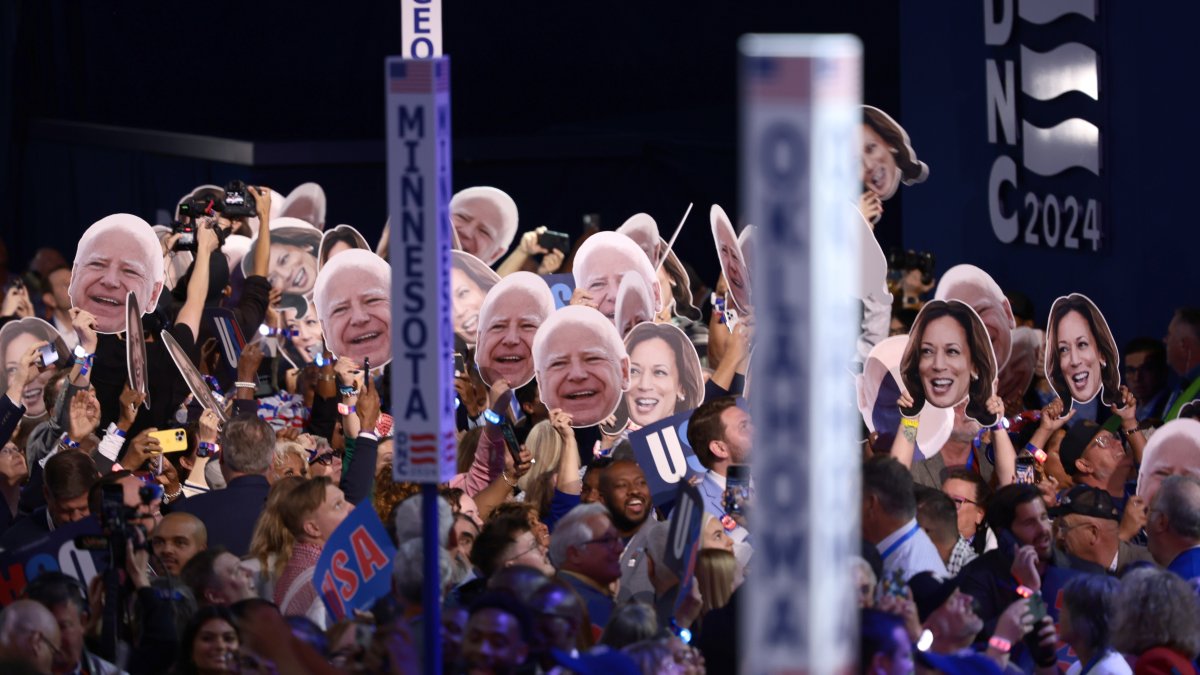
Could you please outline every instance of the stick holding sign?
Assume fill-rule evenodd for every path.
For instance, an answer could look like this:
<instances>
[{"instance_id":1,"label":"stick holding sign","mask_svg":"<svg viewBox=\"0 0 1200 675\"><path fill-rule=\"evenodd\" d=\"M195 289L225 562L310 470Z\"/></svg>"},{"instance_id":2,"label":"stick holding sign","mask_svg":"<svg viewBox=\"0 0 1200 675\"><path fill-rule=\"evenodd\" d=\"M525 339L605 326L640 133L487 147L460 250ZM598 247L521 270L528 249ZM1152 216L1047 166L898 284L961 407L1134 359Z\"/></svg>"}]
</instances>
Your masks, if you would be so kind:
<instances>
[{"instance_id":1,"label":"stick holding sign","mask_svg":"<svg viewBox=\"0 0 1200 675\"><path fill-rule=\"evenodd\" d=\"M147 363L145 340L141 318L141 313L136 295L130 290L126 299L126 342L128 381L132 390L144 396L143 407L149 410L151 406L148 388Z\"/></svg>"},{"instance_id":2,"label":"stick holding sign","mask_svg":"<svg viewBox=\"0 0 1200 675\"><path fill-rule=\"evenodd\" d=\"M174 363L186 382L192 394L205 410L209 410L218 416L222 425L228 420L224 408L182 348L167 330L163 330L160 335Z\"/></svg>"}]
</instances>

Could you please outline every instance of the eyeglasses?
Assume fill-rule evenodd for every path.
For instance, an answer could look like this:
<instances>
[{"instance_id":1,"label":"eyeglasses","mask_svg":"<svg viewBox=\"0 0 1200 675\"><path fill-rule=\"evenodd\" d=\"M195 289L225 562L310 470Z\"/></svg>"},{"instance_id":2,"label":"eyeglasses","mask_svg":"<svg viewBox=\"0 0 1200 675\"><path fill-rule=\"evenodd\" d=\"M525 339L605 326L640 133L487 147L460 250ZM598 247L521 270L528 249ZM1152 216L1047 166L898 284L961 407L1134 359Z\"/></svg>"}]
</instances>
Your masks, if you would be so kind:
<instances>
[{"instance_id":1,"label":"eyeglasses","mask_svg":"<svg viewBox=\"0 0 1200 675\"><path fill-rule=\"evenodd\" d=\"M504 559L502 562L506 563L513 560L520 558L536 549L540 549L540 545L535 542L532 546ZM544 558L544 551L542 554Z\"/></svg>"},{"instance_id":2,"label":"eyeglasses","mask_svg":"<svg viewBox=\"0 0 1200 675\"><path fill-rule=\"evenodd\" d=\"M619 535L610 533L602 537L589 540L578 545L582 547L598 543L608 547L620 546L624 545Z\"/></svg>"},{"instance_id":3,"label":"eyeglasses","mask_svg":"<svg viewBox=\"0 0 1200 675\"><path fill-rule=\"evenodd\" d=\"M324 466L328 466L332 464L334 458L342 459L344 456L344 450L333 450L333 451L315 456L308 461L309 465L320 464Z\"/></svg>"},{"instance_id":4,"label":"eyeglasses","mask_svg":"<svg viewBox=\"0 0 1200 675\"><path fill-rule=\"evenodd\" d=\"M977 502L972 500L960 497L956 497L952 496L951 498L955 505L956 510L960 510L964 503L966 503L975 505L979 504Z\"/></svg>"},{"instance_id":5,"label":"eyeglasses","mask_svg":"<svg viewBox=\"0 0 1200 675\"><path fill-rule=\"evenodd\" d=\"M1102 432L1094 436L1091 442L1092 443L1101 448L1107 448L1110 443L1117 439L1110 433L1106 432Z\"/></svg>"}]
</instances>

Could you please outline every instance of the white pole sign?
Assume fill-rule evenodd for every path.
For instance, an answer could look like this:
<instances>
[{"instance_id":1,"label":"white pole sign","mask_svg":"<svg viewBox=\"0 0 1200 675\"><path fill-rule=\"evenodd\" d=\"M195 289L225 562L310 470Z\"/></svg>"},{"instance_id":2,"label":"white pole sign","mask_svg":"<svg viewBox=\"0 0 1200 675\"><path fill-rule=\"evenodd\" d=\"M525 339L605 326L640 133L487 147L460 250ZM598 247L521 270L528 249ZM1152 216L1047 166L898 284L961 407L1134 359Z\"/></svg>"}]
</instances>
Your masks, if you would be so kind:
<instances>
[{"instance_id":1,"label":"white pole sign","mask_svg":"<svg viewBox=\"0 0 1200 675\"><path fill-rule=\"evenodd\" d=\"M442 10L440 0L401 0L401 20L403 57L411 59L428 59L442 56Z\"/></svg>"},{"instance_id":2,"label":"white pole sign","mask_svg":"<svg viewBox=\"0 0 1200 675\"><path fill-rule=\"evenodd\" d=\"M391 224L390 262L392 269L392 338L391 407L394 417L394 476L396 481L447 482L455 473L456 441L453 378L453 333L450 318L449 279L451 234L448 207L451 191L449 64L448 57L425 60L390 58L386 60L388 210Z\"/></svg>"},{"instance_id":3,"label":"white pole sign","mask_svg":"<svg viewBox=\"0 0 1200 675\"><path fill-rule=\"evenodd\" d=\"M744 673L850 673L855 657L857 611L847 561L860 543L858 518L860 471L849 364L854 355L858 318L853 294L843 291L859 284L858 224L852 220L860 191L861 43L853 36L745 35L741 40L741 200L744 222L757 225L753 284L756 325L750 401L755 424L753 471L757 485L750 527L755 549L754 574L747 577L748 597L740 622Z\"/></svg>"}]
</instances>

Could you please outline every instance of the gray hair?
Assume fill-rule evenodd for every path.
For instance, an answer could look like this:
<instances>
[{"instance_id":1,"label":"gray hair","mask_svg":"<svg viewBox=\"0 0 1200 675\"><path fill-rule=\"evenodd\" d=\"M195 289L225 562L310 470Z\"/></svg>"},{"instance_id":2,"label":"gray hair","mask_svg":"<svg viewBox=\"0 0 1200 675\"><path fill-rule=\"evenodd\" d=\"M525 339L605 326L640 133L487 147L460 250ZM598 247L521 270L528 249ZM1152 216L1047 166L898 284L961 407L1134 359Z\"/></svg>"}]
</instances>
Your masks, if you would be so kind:
<instances>
[{"instance_id":1,"label":"gray hair","mask_svg":"<svg viewBox=\"0 0 1200 675\"><path fill-rule=\"evenodd\" d=\"M1167 478L1162 482L1155 499L1156 509L1165 516L1168 525L1172 531L1181 536L1194 540L1200 540L1200 479L1187 475L1175 475Z\"/></svg>"},{"instance_id":2,"label":"gray hair","mask_svg":"<svg viewBox=\"0 0 1200 675\"><path fill-rule=\"evenodd\" d=\"M393 567L393 583L400 594L407 600L414 603L422 602L424 551L422 528L422 495L418 494L403 501L395 509L394 523L398 548ZM454 520L452 509L446 499L438 497L439 532L439 577L442 582L440 591L443 597L447 589L452 588L464 580L470 570L456 564L447 548L449 536Z\"/></svg>"},{"instance_id":3,"label":"gray hair","mask_svg":"<svg viewBox=\"0 0 1200 675\"><path fill-rule=\"evenodd\" d=\"M1083 638L1090 652L1101 653L1111 644L1111 619L1113 615L1115 601L1121 584L1115 579L1106 575L1094 574L1086 574L1073 577L1063 588L1063 599L1065 610L1070 613L1072 630Z\"/></svg>"},{"instance_id":4,"label":"gray hair","mask_svg":"<svg viewBox=\"0 0 1200 675\"><path fill-rule=\"evenodd\" d=\"M59 642L60 633L57 622L50 610L38 602L22 598L11 603L0 612L0 647L12 648L16 647L19 651L24 652L15 644L19 637L33 631L39 631L55 643Z\"/></svg>"},{"instance_id":5,"label":"gray hair","mask_svg":"<svg viewBox=\"0 0 1200 675\"><path fill-rule=\"evenodd\" d=\"M1123 653L1140 654L1154 647L1165 646L1183 654L1190 660L1195 658L1200 651L1200 602L1190 584L1171 572L1156 568L1139 568L1125 575L1116 599L1111 631L1114 647Z\"/></svg>"},{"instance_id":6,"label":"gray hair","mask_svg":"<svg viewBox=\"0 0 1200 675\"><path fill-rule=\"evenodd\" d=\"M573 508L558 521L552 534L549 553L551 561L556 567L561 569L566 562L567 553L570 548L578 546L594 538L594 534L587 521L597 516L602 516L607 519L611 518L607 509L602 503L581 504Z\"/></svg>"},{"instance_id":7,"label":"gray hair","mask_svg":"<svg viewBox=\"0 0 1200 675\"><path fill-rule=\"evenodd\" d=\"M233 418L226 423L222 433L221 444L222 464L232 471L247 474L262 474L268 469L274 454L276 439L275 433L271 426L256 416L245 415Z\"/></svg>"}]
</instances>

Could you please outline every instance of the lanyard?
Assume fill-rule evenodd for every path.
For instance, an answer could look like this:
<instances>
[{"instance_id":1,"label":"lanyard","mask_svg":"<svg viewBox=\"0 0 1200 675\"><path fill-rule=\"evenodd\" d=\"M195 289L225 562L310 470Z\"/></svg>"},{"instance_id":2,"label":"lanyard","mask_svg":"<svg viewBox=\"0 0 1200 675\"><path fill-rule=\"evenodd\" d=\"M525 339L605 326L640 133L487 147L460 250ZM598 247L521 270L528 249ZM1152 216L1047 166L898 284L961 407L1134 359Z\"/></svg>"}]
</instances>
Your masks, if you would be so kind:
<instances>
[{"instance_id":1,"label":"lanyard","mask_svg":"<svg viewBox=\"0 0 1200 675\"><path fill-rule=\"evenodd\" d=\"M881 558L885 560L909 539L913 537L919 529L919 523L914 523L912 527L897 540L890 545L886 550L881 553Z\"/></svg>"},{"instance_id":2,"label":"lanyard","mask_svg":"<svg viewBox=\"0 0 1200 675\"><path fill-rule=\"evenodd\" d=\"M1107 654L1107 650L1096 655L1084 665L1080 671L1080 675L1087 675Z\"/></svg>"}]
</instances>

